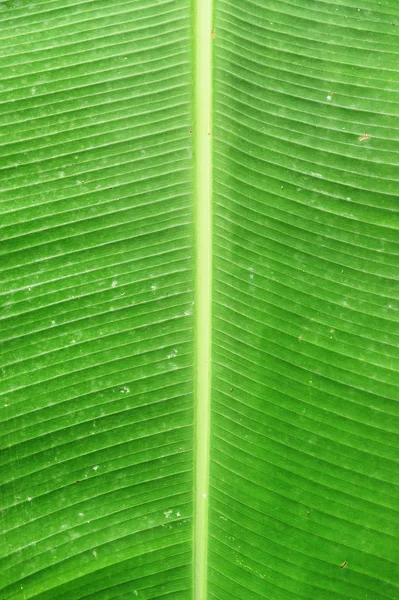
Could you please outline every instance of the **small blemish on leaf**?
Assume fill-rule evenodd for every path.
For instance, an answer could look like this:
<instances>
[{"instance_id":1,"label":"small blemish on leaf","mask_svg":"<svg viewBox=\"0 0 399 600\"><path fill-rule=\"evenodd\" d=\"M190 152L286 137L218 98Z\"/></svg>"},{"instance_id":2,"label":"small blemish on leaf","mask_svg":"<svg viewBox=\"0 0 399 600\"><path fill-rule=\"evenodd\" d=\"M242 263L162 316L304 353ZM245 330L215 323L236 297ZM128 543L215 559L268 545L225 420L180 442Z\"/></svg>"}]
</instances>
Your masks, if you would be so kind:
<instances>
[{"instance_id":1,"label":"small blemish on leaf","mask_svg":"<svg viewBox=\"0 0 399 600\"><path fill-rule=\"evenodd\" d=\"M344 561L340 566L341 569L345 568L347 566L348 562L346 561Z\"/></svg>"}]
</instances>

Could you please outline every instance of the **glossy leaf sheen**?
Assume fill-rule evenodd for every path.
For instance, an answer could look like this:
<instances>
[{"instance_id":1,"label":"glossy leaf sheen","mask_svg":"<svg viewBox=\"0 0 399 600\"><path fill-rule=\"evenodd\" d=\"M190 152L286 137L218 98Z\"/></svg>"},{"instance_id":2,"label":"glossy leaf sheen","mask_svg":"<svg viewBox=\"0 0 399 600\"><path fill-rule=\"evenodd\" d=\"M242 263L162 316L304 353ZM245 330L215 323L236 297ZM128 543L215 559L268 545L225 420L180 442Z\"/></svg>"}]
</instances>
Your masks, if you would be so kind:
<instances>
[{"instance_id":1,"label":"glossy leaf sheen","mask_svg":"<svg viewBox=\"0 0 399 600\"><path fill-rule=\"evenodd\" d=\"M202 399L195 396L196 378L196 268L207 248L195 243L198 166L194 154L198 105L194 100L196 8L190 0L9 0L0 3L0 201L1 311L0 598L7 600L189 600L203 600L193 583L196 569L194 536L207 536L207 599L212 600L394 600L399 597L398 514L398 228L399 7L395 1L340 0L214 0L212 29L213 79L212 317L209 518L207 530L195 531L195 415Z\"/></svg>"}]
</instances>

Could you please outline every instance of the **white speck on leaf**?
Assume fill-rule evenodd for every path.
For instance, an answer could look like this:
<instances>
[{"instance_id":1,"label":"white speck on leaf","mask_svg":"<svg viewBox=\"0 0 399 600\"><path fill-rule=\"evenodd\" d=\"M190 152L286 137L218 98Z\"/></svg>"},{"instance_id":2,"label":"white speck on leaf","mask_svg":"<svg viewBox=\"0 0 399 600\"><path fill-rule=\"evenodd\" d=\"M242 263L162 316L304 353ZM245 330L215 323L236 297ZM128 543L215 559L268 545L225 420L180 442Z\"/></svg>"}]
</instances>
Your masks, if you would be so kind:
<instances>
[{"instance_id":1,"label":"white speck on leaf","mask_svg":"<svg viewBox=\"0 0 399 600\"><path fill-rule=\"evenodd\" d=\"M115 280L111 282L113 283L111 284L112 288L115 288L117 285L117 281Z\"/></svg>"},{"instance_id":2,"label":"white speck on leaf","mask_svg":"<svg viewBox=\"0 0 399 600\"><path fill-rule=\"evenodd\" d=\"M171 515L173 512L173 510L168 510L164 512L164 515L167 520Z\"/></svg>"},{"instance_id":3,"label":"white speck on leaf","mask_svg":"<svg viewBox=\"0 0 399 600\"><path fill-rule=\"evenodd\" d=\"M93 469L95 471L97 471L99 468L99 466L94 466Z\"/></svg>"},{"instance_id":4,"label":"white speck on leaf","mask_svg":"<svg viewBox=\"0 0 399 600\"><path fill-rule=\"evenodd\" d=\"M27 500L28 502L32 501L32 497L27 497Z\"/></svg>"},{"instance_id":5,"label":"white speck on leaf","mask_svg":"<svg viewBox=\"0 0 399 600\"><path fill-rule=\"evenodd\" d=\"M157 287L156 285L152 285L151 288L152 291L156 291Z\"/></svg>"},{"instance_id":6,"label":"white speck on leaf","mask_svg":"<svg viewBox=\"0 0 399 600\"><path fill-rule=\"evenodd\" d=\"M126 386L125 386L121 389L121 393L128 393L130 392L130 388Z\"/></svg>"}]
</instances>

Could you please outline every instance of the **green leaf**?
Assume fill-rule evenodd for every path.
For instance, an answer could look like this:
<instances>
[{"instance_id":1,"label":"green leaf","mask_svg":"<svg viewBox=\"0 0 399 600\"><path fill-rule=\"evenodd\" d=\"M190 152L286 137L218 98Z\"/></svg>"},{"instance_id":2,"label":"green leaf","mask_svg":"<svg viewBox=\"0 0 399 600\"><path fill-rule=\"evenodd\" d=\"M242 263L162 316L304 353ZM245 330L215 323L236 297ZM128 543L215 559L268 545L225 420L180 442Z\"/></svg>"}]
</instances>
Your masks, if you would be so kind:
<instances>
[{"instance_id":1,"label":"green leaf","mask_svg":"<svg viewBox=\"0 0 399 600\"><path fill-rule=\"evenodd\" d=\"M1 259L0 506L0 600L365 600L399 599L398 390L398 225L399 7L394 0L213 0L7 0L0 3L0 255Z\"/></svg>"}]
</instances>

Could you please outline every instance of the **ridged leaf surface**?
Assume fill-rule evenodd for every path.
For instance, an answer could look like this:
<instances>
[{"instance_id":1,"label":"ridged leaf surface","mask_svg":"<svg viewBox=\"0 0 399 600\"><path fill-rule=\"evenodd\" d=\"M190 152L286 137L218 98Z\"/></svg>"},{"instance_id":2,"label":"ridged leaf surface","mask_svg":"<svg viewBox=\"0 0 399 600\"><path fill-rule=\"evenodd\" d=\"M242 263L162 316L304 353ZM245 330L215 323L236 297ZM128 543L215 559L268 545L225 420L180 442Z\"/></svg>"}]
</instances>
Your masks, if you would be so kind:
<instances>
[{"instance_id":1,"label":"ridged leaf surface","mask_svg":"<svg viewBox=\"0 0 399 600\"><path fill-rule=\"evenodd\" d=\"M399 157L399 7L394 0L212 0L94 0L8 0L0 3L0 418L0 600L366 600L399 599L398 389ZM198 223L206 182L200 152L207 152L212 171L212 234L203 236ZM210 382L204 381L196 342L210 323ZM211 131L197 131L206 118L200 92L208 80L212 88ZM213 52L211 70L201 73L196 41L201 34ZM211 409L204 436L198 434L199 414L208 407L199 392L209 385ZM197 16L200 2L206 4L213 21ZM211 310L204 312L207 284L212 284ZM210 146L196 140L209 133Z\"/></svg>"}]
</instances>

